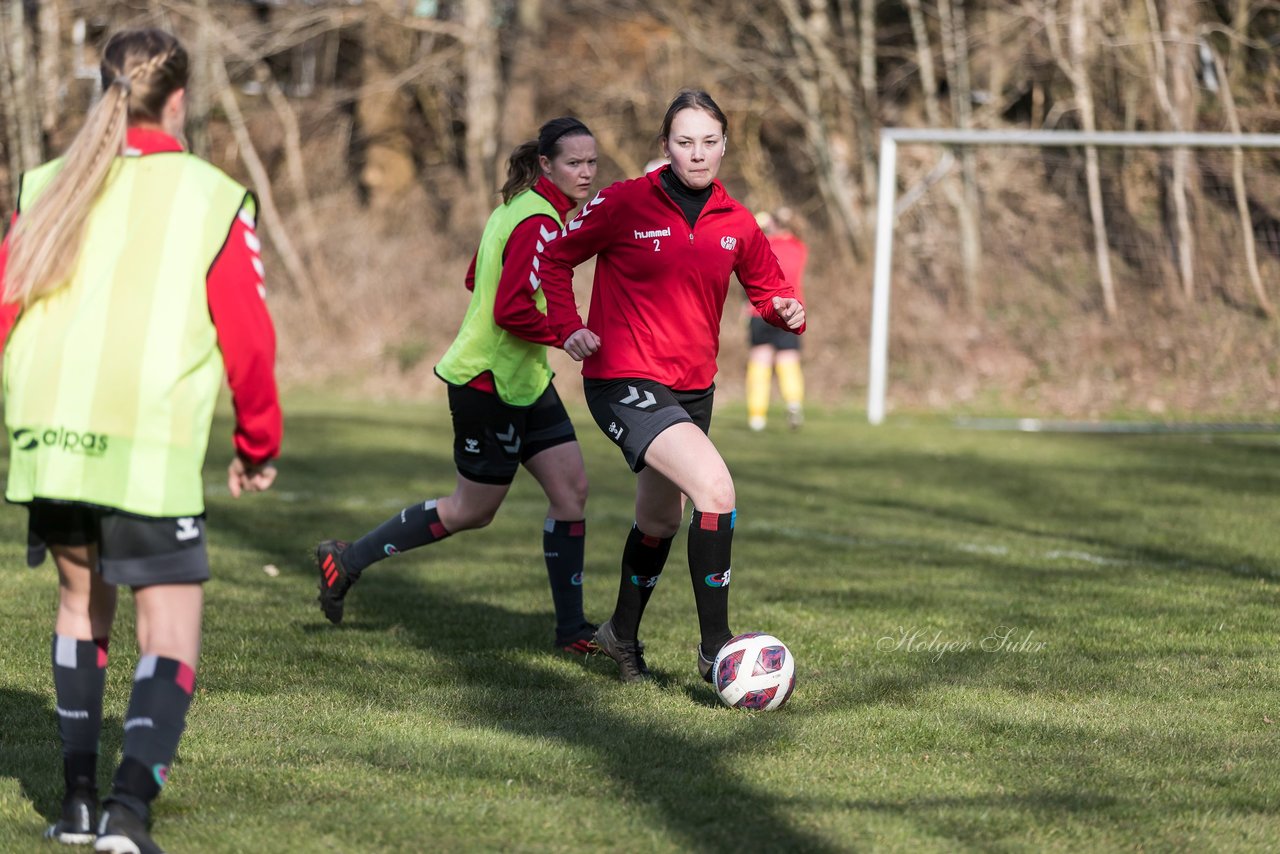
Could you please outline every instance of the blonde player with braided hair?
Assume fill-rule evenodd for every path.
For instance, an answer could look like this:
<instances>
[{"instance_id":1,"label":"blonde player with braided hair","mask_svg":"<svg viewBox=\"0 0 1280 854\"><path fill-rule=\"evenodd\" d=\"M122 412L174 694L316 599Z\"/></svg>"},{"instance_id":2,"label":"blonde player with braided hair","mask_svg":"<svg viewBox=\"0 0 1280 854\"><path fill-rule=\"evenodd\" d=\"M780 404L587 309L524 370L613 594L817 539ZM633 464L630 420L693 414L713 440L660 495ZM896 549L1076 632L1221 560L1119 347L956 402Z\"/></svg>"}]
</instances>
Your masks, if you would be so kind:
<instances>
[{"instance_id":1,"label":"blonde player with braided hair","mask_svg":"<svg viewBox=\"0 0 1280 854\"><path fill-rule=\"evenodd\" d=\"M182 150L188 58L180 42L158 29L118 32L107 44L101 66L104 93L64 156L23 175L14 225L0 253L5 308L0 314L0 342L4 342L5 418L11 445L6 500L29 507L28 562L35 567L50 550L59 575L60 595L51 651L65 784L61 815L45 835L67 844L93 843L97 851L137 854L161 851L149 834L150 806L166 781L190 704L200 646L204 580L209 578L201 475L215 402L224 373L231 386L237 421L227 485L234 497L271 486L282 430L274 377L274 331L264 303L253 195L219 170ZM133 589L140 656L124 721L123 755L98 822L97 764L108 646L120 584Z\"/></svg>"}]
</instances>

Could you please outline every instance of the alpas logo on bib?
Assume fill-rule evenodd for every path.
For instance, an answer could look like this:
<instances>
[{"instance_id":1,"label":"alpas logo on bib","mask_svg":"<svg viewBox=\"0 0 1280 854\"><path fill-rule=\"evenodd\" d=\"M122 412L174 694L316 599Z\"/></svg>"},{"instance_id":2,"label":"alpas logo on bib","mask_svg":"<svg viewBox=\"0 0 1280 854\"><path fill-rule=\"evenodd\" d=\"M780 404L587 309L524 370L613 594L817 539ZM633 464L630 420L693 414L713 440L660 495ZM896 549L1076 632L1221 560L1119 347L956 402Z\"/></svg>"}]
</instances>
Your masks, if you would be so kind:
<instances>
[{"instance_id":1,"label":"alpas logo on bib","mask_svg":"<svg viewBox=\"0 0 1280 854\"><path fill-rule=\"evenodd\" d=\"M101 456L108 450L108 440L106 436L89 432L81 432L59 428L36 429L20 428L14 431L11 438L13 449L23 451L35 450L40 444L52 449L91 456Z\"/></svg>"}]
</instances>

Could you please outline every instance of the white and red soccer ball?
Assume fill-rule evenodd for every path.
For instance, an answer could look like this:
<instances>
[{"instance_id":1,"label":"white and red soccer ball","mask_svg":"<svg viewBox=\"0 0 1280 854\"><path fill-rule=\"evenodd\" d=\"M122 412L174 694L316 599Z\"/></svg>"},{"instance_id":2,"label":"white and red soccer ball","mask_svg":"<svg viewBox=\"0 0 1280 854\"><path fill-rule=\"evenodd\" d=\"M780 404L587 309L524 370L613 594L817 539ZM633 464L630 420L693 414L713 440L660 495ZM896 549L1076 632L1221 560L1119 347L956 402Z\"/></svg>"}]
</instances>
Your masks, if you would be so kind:
<instances>
[{"instance_id":1,"label":"white and red soccer ball","mask_svg":"<svg viewBox=\"0 0 1280 854\"><path fill-rule=\"evenodd\" d=\"M778 709L786 703L794 690L795 680L794 658L788 648L777 638L767 633L753 632L734 637L718 653L712 668L712 684L722 702L733 708L766 711Z\"/></svg>"}]
</instances>

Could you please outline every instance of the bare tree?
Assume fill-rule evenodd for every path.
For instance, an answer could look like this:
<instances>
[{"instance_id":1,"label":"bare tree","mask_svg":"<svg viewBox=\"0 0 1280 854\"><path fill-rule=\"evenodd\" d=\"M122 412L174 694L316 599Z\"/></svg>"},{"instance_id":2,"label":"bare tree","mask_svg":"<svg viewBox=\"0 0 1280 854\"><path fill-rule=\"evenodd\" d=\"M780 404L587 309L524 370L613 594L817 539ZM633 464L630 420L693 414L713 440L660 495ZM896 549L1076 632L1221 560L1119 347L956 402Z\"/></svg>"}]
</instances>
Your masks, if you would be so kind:
<instances>
[{"instance_id":1,"label":"bare tree","mask_svg":"<svg viewBox=\"0 0 1280 854\"><path fill-rule=\"evenodd\" d=\"M513 44L511 63L504 89L503 122L500 130L501 146L497 153L500 158L530 135L541 119L537 114L537 71L545 45L544 41L545 25L541 0L522 0L516 4L516 20L510 40Z\"/></svg>"},{"instance_id":2,"label":"bare tree","mask_svg":"<svg viewBox=\"0 0 1280 854\"><path fill-rule=\"evenodd\" d=\"M937 91L937 78L933 61L933 53L927 27L920 0L905 0L916 51L916 57L927 123L933 127L942 127L942 121Z\"/></svg>"},{"instance_id":3,"label":"bare tree","mask_svg":"<svg viewBox=\"0 0 1280 854\"><path fill-rule=\"evenodd\" d=\"M1258 264L1253 225L1249 209L1248 196L1244 174L1243 150L1237 146L1232 148L1232 169L1233 185L1238 216L1241 229L1246 265L1251 285L1261 311L1267 318L1274 318L1276 313L1264 286ZM1220 80L1220 91L1224 108L1232 133L1240 134L1242 130L1232 90L1220 57L1215 49L1211 55Z\"/></svg>"},{"instance_id":4,"label":"bare tree","mask_svg":"<svg viewBox=\"0 0 1280 854\"><path fill-rule=\"evenodd\" d=\"M40 126L42 135L46 141L57 129L62 117L62 93L63 79L61 38L63 9L61 0L45 0L39 4L38 15L39 44L37 74L39 82Z\"/></svg>"},{"instance_id":5,"label":"bare tree","mask_svg":"<svg viewBox=\"0 0 1280 854\"><path fill-rule=\"evenodd\" d=\"M1167 60L1165 45L1166 36L1162 29L1155 0L1146 0L1146 8L1151 34L1151 61L1153 66L1151 74L1158 102L1174 131L1185 130L1184 120L1190 89L1187 79L1188 63L1179 60L1172 68ZM1190 222L1187 189L1190 155L1190 149L1183 147L1173 149L1169 193L1174 205L1179 274L1183 299L1190 301L1194 295L1194 240ZM1181 4L1174 2L1171 9L1168 39L1176 44L1180 44ZM1173 77L1176 99L1171 99L1166 78ZM1185 49L1178 52L1180 56L1185 56Z\"/></svg>"},{"instance_id":6,"label":"bare tree","mask_svg":"<svg viewBox=\"0 0 1280 854\"><path fill-rule=\"evenodd\" d=\"M12 124L6 120L6 136L10 151L10 165L17 168L15 174L36 167L42 160L39 100L33 71L35 58L30 29L26 20L23 0L5 0L0 20L3 31L0 36L5 52L5 68L1 69L9 81L5 99L13 98L5 112L11 111Z\"/></svg>"},{"instance_id":7,"label":"bare tree","mask_svg":"<svg viewBox=\"0 0 1280 854\"><path fill-rule=\"evenodd\" d=\"M473 205L472 215L478 224L482 223L495 187L500 75L496 34L492 24L495 11L491 0L463 0L466 145L465 151L467 184Z\"/></svg>"},{"instance_id":8,"label":"bare tree","mask_svg":"<svg viewBox=\"0 0 1280 854\"><path fill-rule=\"evenodd\" d=\"M797 0L779 0L779 7L786 17L789 39L800 61L787 66L786 74L797 92L803 129L815 163L817 181L832 225L855 257L859 256L862 239L862 219L854 199L855 184L850 175L850 160L853 154L850 123L827 95L835 91L837 103L849 103L855 96L853 81L838 59L829 42L831 31L830 21L823 3L810 3L808 15L802 14Z\"/></svg>"},{"instance_id":9,"label":"bare tree","mask_svg":"<svg viewBox=\"0 0 1280 854\"><path fill-rule=\"evenodd\" d=\"M1051 0L1047 7L1042 10L1043 23L1055 61L1071 83L1082 129L1089 133L1097 129L1094 101L1089 77L1090 41L1089 17L1085 0L1072 0L1068 20L1068 48L1064 52L1056 13L1056 0ZM1106 316L1113 320L1118 314L1109 251L1109 243L1103 205L1097 146L1085 146L1086 182L1095 247L1096 260Z\"/></svg>"},{"instance_id":10,"label":"bare tree","mask_svg":"<svg viewBox=\"0 0 1280 854\"><path fill-rule=\"evenodd\" d=\"M875 141L874 130L878 125L879 108L876 39L877 35L875 10L876 0L859 0L859 12L858 35L859 79L862 89L863 114L865 123L863 137L865 144L863 155L864 165L863 169L864 195L868 200L874 200L878 184L875 156Z\"/></svg>"},{"instance_id":11,"label":"bare tree","mask_svg":"<svg viewBox=\"0 0 1280 854\"><path fill-rule=\"evenodd\" d=\"M937 0L942 32L942 48L954 120L957 127L964 129L971 127L972 89L970 81L967 28L965 22L963 3L952 7L952 0ZM976 309L980 302L980 290L981 238L977 222L979 204L975 161L973 149L965 145L960 152L962 190L958 194L952 187L949 194L957 213L961 234L962 267L965 292L969 309Z\"/></svg>"}]
</instances>

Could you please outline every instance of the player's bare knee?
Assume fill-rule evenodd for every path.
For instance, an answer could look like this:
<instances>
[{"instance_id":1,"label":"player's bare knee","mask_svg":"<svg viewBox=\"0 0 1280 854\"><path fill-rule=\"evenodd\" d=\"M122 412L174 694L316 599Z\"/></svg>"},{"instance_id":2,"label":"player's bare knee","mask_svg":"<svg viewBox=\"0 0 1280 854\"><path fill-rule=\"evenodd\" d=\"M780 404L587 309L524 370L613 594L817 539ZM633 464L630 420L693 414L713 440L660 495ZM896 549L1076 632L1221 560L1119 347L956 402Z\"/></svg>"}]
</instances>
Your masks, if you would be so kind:
<instances>
[{"instance_id":1,"label":"player's bare knee","mask_svg":"<svg viewBox=\"0 0 1280 854\"><path fill-rule=\"evenodd\" d=\"M577 516L585 516L585 510L589 494L589 484L585 472L570 481L568 499Z\"/></svg>"},{"instance_id":2,"label":"player's bare knee","mask_svg":"<svg viewBox=\"0 0 1280 854\"><path fill-rule=\"evenodd\" d=\"M496 509L492 510L487 509L474 510L463 519L461 529L464 530L472 530L484 528L490 525L496 516Z\"/></svg>"},{"instance_id":3,"label":"player's bare knee","mask_svg":"<svg viewBox=\"0 0 1280 854\"><path fill-rule=\"evenodd\" d=\"M678 506L673 514L668 513L637 515L636 526L642 534L662 538L674 537L679 530L682 519Z\"/></svg>"},{"instance_id":4,"label":"player's bare knee","mask_svg":"<svg viewBox=\"0 0 1280 854\"><path fill-rule=\"evenodd\" d=\"M702 512L717 513L728 513L736 508L736 492L731 478L726 475L707 484L694 501L695 508Z\"/></svg>"}]
</instances>

